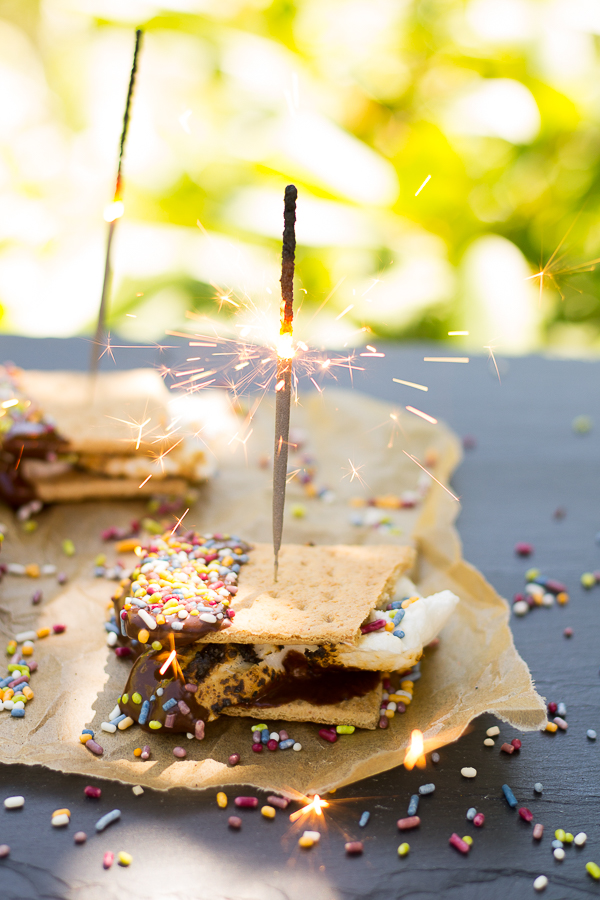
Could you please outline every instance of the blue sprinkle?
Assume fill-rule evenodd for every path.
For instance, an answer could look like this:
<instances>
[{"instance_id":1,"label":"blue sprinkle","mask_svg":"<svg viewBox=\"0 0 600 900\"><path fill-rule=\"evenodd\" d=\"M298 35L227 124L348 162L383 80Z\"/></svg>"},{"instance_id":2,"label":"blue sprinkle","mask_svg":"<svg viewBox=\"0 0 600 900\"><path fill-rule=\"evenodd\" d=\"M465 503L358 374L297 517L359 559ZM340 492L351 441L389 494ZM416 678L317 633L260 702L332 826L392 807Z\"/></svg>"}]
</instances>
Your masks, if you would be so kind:
<instances>
[{"instance_id":1,"label":"blue sprinkle","mask_svg":"<svg viewBox=\"0 0 600 900\"><path fill-rule=\"evenodd\" d=\"M99 578L104 577L106 571L105 567L101 566L99 566L94 568L94 576L95 578Z\"/></svg>"},{"instance_id":2,"label":"blue sprinkle","mask_svg":"<svg viewBox=\"0 0 600 900\"><path fill-rule=\"evenodd\" d=\"M142 704L142 705L138 719L138 724L143 725L145 724L148 718L149 713L150 709L150 703L147 699ZM515 803L516 806L516 800Z\"/></svg>"},{"instance_id":3,"label":"blue sprinkle","mask_svg":"<svg viewBox=\"0 0 600 900\"><path fill-rule=\"evenodd\" d=\"M127 637L126 626L126 619L122 617L121 618L120 627L122 636Z\"/></svg>"},{"instance_id":4,"label":"blue sprinkle","mask_svg":"<svg viewBox=\"0 0 600 900\"><path fill-rule=\"evenodd\" d=\"M540 575L532 580L532 583L540 585L545 587L549 579Z\"/></svg>"},{"instance_id":5,"label":"blue sprinkle","mask_svg":"<svg viewBox=\"0 0 600 900\"><path fill-rule=\"evenodd\" d=\"M393 600L389 606L390 609L399 609L401 608L402 600Z\"/></svg>"},{"instance_id":6,"label":"blue sprinkle","mask_svg":"<svg viewBox=\"0 0 600 900\"><path fill-rule=\"evenodd\" d=\"M176 620L171 623L171 627L173 631L177 631L178 632L183 630L183 622L181 621Z\"/></svg>"},{"instance_id":7,"label":"blue sprinkle","mask_svg":"<svg viewBox=\"0 0 600 900\"><path fill-rule=\"evenodd\" d=\"M133 605L137 606L139 608L146 608L148 605L147 601L143 599L139 598L130 598L129 602ZM171 593L175 593L174 591Z\"/></svg>"},{"instance_id":8,"label":"blue sprinkle","mask_svg":"<svg viewBox=\"0 0 600 900\"><path fill-rule=\"evenodd\" d=\"M559 702L557 706L557 714L562 717L566 716L567 714L567 708L564 702Z\"/></svg>"},{"instance_id":9,"label":"blue sprinkle","mask_svg":"<svg viewBox=\"0 0 600 900\"><path fill-rule=\"evenodd\" d=\"M103 831L107 826L121 818L121 811L118 809L114 809L99 819L96 824L96 831L99 832Z\"/></svg>"},{"instance_id":10,"label":"blue sprinkle","mask_svg":"<svg viewBox=\"0 0 600 900\"><path fill-rule=\"evenodd\" d=\"M150 698L150 702L154 702L156 699L156 695L154 694L152 694Z\"/></svg>"},{"instance_id":11,"label":"blue sprinkle","mask_svg":"<svg viewBox=\"0 0 600 900\"><path fill-rule=\"evenodd\" d=\"M0 688L6 687L11 681L15 680L15 676L16 675L12 674L6 678L1 681L0 682Z\"/></svg>"},{"instance_id":12,"label":"blue sprinkle","mask_svg":"<svg viewBox=\"0 0 600 900\"><path fill-rule=\"evenodd\" d=\"M510 787L506 784L502 785L502 790L505 798L508 804L511 808L515 808L518 806L518 802L515 796Z\"/></svg>"},{"instance_id":13,"label":"blue sprinkle","mask_svg":"<svg viewBox=\"0 0 600 900\"><path fill-rule=\"evenodd\" d=\"M264 745L265 744L269 741L270 737L269 728L264 728L266 729L261 730L260 734L261 736L261 741Z\"/></svg>"},{"instance_id":14,"label":"blue sprinkle","mask_svg":"<svg viewBox=\"0 0 600 900\"><path fill-rule=\"evenodd\" d=\"M287 739L279 742L279 749L284 750L286 750L293 746L295 742L295 740L290 738Z\"/></svg>"},{"instance_id":15,"label":"blue sprinkle","mask_svg":"<svg viewBox=\"0 0 600 900\"><path fill-rule=\"evenodd\" d=\"M589 740L595 741L597 737L596 731L592 729L589 729L586 733Z\"/></svg>"},{"instance_id":16,"label":"blue sprinkle","mask_svg":"<svg viewBox=\"0 0 600 900\"><path fill-rule=\"evenodd\" d=\"M111 724L118 726L119 723L124 720L127 716L126 714L122 714L110 720Z\"/></svg>"},{"instance_id":17,"label":"blue sprinkle","mask_svg":"<svg viewBox=\"0 0 600 900\"><path fill-rule=\"evenodd\" d=\"M416 815L418 810L419 800L420 799L418 793L411 796L407 812L407 816L411 817Z\"/></svg>"},{"instance_id":18,"label":"blue sprinkle","mask_svg":"<svg viewBox=\"0 0 600 900\"><path fill-rule=\"evenodd\" d=\"M111 632L117 634L119 634L119 630L116 625L111 622L105 622L104 625L105 629L107 632Z\"/></svg>"},{"instance_id":19,"label":"blue sprinkle","mask_svg":"<svg viewBox=\"0 0 600 900\"><path fill-rule=\"evenodd\" d=\"M433 793L435 790L435 786L432 782L419 787L419 795L427 795Z\"/></svg>"},{"instance_id":20,"label":"blue sprinkle","mask_svg":"<svg viewBox=\"0 0 600 900\"><path fill-rule=\"evenodd\" d=\"M177 705L177 700L174 698L172 698L168 700L162 705L163 710L166 711L170 710L172 708Z\"/></svg>"},{"instance_id":21,"label":"blue sprinkle","mask_svg":"<svg viewBox=\"0 0 600 900\"><path fill-rule=\"evenodd\" d=\"M405 637L405 633L402 629L397 629L393 631L393 635L397 637L398 638L403 638Z\"/></svg>"},{"instance_id":22,"label":"blue sprinkle","mask_svg":"<svg viewBox=\"0 0 600 900\"><path fill-rule=\"evenodd\" d=\"M472 807L467 810L466 816L467 820L472 821L477 813L477 812L476 808Z\"/></svg>"},{"instance_id":23,"label":"blue sprinkle","mask_svg":"<svg viewBox=\"0 0 600 900\"><path fill-rule=\"evenodd\" d=\"M405 610L403 609L399 609L395 614L393 617L392 621L394 625L399 625L400 621L401 622L405 615Z\"/></svg>"},{"instance_id":24,"label":"blue sprinkle","mask_svg":"<svg viewBox=\"0 0 600 900\"><path fill-rule=\"evenodd\" d=\"M23 709L17 708L13 708L11 711L11 716L13 717L17 717L21 718L25 716L25 710Z\"/></svg>"},{"instance_id":25,"label":"blue sprinkle","mask_svg":"<svg viewBox=\"0 0 600 900\"><path fill-rule=\"evenodd\" d=\"M361 814L361 816L359 820L359 827L364 827L366 826L368 822L370 817L370 811L366 811Z\"/></svg>"},{"instance_id":26,"label":"blue sprinkle","mask_svg":"<svg viewBox=\"0 0 600 900\"><path fill-rule=\"evenodd\" d=\"M556 839L552 841L551 845L552 849L562 849L564 846L563 842L557 839Z\"/></svg>"},{"instance_id":27,"label":"blue sprinkle","mask_svg":"<svg viewBox=\"0 0 600 900\"><path fill-rule=\"evenodd\" d=\"M93 737L92 738L94 737L94 733L93 730L89 729L83 729L81 733L82 734L89 734Z\"/></svg>"},{"instance_id":28,"label":"blue sprinkle","mask_svg":"<svg viewBox=\"0 0 600 900\"><path fill-rule=\"evenodd\" d=\"M231 566L231 570L236 573L239 573L241 567L240 564L236 563L235 563Z\"/></svg>"}]
</instances>

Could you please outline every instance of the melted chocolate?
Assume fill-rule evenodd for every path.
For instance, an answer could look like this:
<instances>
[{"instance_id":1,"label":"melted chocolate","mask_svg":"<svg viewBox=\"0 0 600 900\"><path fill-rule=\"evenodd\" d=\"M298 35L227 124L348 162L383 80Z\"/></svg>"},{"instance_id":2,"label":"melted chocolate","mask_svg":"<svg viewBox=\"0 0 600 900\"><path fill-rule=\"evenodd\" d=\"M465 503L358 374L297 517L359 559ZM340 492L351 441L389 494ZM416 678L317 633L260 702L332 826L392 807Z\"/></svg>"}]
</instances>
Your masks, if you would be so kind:
<instances>
[{"instance_id":1,"label":"melted chocolate","mask_svg":"<svg viewBox=\"0 0 600 900\"><path fill-rule=\"evenodd\" d=\"M357 697L363 696L376 688L380 680L380 673L366 670L357 670L343 667L323 666L316 665L299 651L289 650L283 661L284 671L261 689L253 699L238 701L240 705L258 707L275 707L299 700L304 700L316 705L336 704Z\"/></svg>"},{"instance_id":2,"label":"melted chocolate","mask_svg":"<svg viewBox=\"0 0 600 900\"><path fill-rule=\"evenodd\" d=\"M52 460L60 452L65 452L68 448L68 443L50 426L41 426L36 423L31 423L31 432L25 428L28 423L19 423L19 428L4 435L2 439L2 451L0 455L0 498L15 510L37 498L35 488L21 473L19 469L20 462L24 459Z\"/></svg>"}]
</instances>

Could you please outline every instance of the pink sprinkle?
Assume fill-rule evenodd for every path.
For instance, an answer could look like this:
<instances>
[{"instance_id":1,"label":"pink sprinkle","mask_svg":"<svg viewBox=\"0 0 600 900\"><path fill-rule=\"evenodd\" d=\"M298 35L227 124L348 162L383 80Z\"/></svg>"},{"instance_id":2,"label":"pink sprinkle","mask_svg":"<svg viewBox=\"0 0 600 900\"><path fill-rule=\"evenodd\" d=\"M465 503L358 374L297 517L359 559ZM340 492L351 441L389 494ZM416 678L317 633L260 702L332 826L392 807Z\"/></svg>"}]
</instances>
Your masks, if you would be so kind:
<instances>
[{"instance_id":1,"label":"pink sprinkle","mask_svg":"<svg viewBox=\"0 0 600 900\"><path fill-rule=\"evenodd\" d=\"M564 637L568 638L572 637L574 632L572 627L569 627L565 628L563 633Z\"/></svg>"},{"instance_id":2,"label":"pink sprinkle","mask_svg":"<svg viewBox=\"0 0 600 900\"><path fill-rule=\"evenodd\" d=\"M240 755L237 753L231 754L228 760L229 765L233 767L237 765L240 761Z\"/></svg>"},{"instance_id":3,"label":"pink sprinkle","mask_svg":"<svg viewBox=\"0 0 600 900\"><path fill-rule=\"evenodd\" d=\"M60 634L65 632L67 627L66 625L62 624L56 624L52 626L52 629L55 634Z\"/></svg>"},{"instance_id":4,"label":"pink sprinkle","mask_svg":"<svg viewBox=\"0 0 600 900\"><path fill-rule=\"evenodd\" d=\"M87 838L87 836L85 832L81 831L74 833L74 842L77 844L82 844L86 842Z\"/></svg>"},{"instance_id":5,"label":"pink sprinkle","mask_svg":"<svg viewBox=\"0 0 600 900\"><path fill-rule=\"evenodd\" d=\"M276 751L278 748L278 743L275 739L271 739L266 744L267 748L271 751Z\"/></svg>"},{"instance_id":6,"label":"pink sprinkle","mask_svg":"<svg viewBox=\"0 0 600 900\"><path fill-rule=\"evenodd\" d=\"M532 812L528 809L523 807L518 810L519 815L523 820L527 822L531 822L534 817Z\"/></svg>"},{"instance_id":7,"label":"pink sprinkle","mask_svg":"<svg viewBox=\"0 0 600 900\"><path fill-rule=\"evenodd\" d=\"M197 688L196 685L192 684L186 684L184 687L185 690L191 693L195 693Z\"/></svg>"},{"instance_id":8,"label":"pink sprinkle","mask_svg":"<svg viewBox=\"0 0 600 900\"><path fill-rule=\"evenodd\" d=\"M255 809L258 805L258 798L254 797L246 796L240 796L235 798L234 803L237 807L242 808L250 808Z\"/></svg>"},{"instance_id":9,"label":"pink sprinkle","mask_svg":"<svg viewBox=\"0 0 600 900\"><path fill-rule=\"evenodd\" d=\"M280 797L272 795L267 798L267 803L278 808L282 809L286 809L289 804L289 799ZM281 737L281 731L280 734Z\"/></svg>"},{"instance_id":10,"label":"pink sprinkle","mask_svg":"<svg viewBox=\"0 0 600 900\"><path fill-rule=\"evenodd\" d=\"M96 755L101 756L103 753L103 748L96 742L92 738L86 742L84 746L90 751Z\"/></svg>"},{"instance_id":11,"label":"pink sprinkle","mask_svg":"<svg viewBox=\"0 0 600 900\"><path fill-rule=\"evenodd\" d=\"M7 858L10 854L10 848L7 844L3 844L1 845L0 846L0 859Z\"/></svg>"},{"instance_id":12,"label":"pink sprinkle","mask_svg":"<svg viewBox=\"0 0 600 900\"><path fill-rule=\"evenodd\" d=\"M196 740L203 740L205 733L205 725L204 720L198 719L195 724L195 728L194 732Z\"/></svg>"},{"instance_id":13,"label":"pink sprinkle","mask_svg":"<svg viewBox=\"0 0 600 900\"><path fill-rule=\"evenodd\" d=\"M402 831L412 829L421 825L421 821L419 816L411 816L398 820L397 825L398 829Z\"/></svg>"},{"instance_id":14,"label":"pink sprinkle","mask_svg":"<svg viewBox=\"0 0 600 900\"><path fill-rule=\"evenodd\" d=\"M173 754L175 757L183 759L187 756L187 751L182 747L177 746L173 750Z\"/></svg>"},{"instance_id":15,"label":"pink sprinkle","mask_svg":"<svg viewBox=\"0 0 600 900\"><path fill-rule=\"evenodd\" d=\"M379 721L379 727L383 729L384 729L388 728L389 724L389 720L387 716L382 716Z\"/></svg>"},{"instance_id":16,"label":"pink sprinkle","mask_svg":"<svg viewBox=\"0 0 600 900\"><path fill-rule=\"evenodd\" d=\"M129 657L132 653L132 649L127 646L123 647L116 647L114 651L117 656L122 658Z\"/></svg>"},{"instance_id":17,"label":"pink sprinkle","mask_svg":"<svg viewBox=\"0 0 600 900\"><path fill-rule=\"evenodd\" d=\"M511 740L511 743L515 750L518 751L522 748L522 743L520 739L515 738Z\"/></svg>"},{"instance_id":18,"label":"pink sprinkle","mask_svg":"<svg viewBox=\"0 0 600 900\"><path fill-rule=\"evenodd\" d=\"M533 838L539 840L543 837L544 828L543 824L537 823L533 829Z\"/></svg>"},{"instance_id":19,"label":"pink sprinkle","mask_svg":"<svg viewBox=\"0 0 600 900\"><path fill-rule=\"evenodd\" d=\"M515 748L512 744L508 744L506 742L502 744L501 748L501 752L504 752L510 755L514 753L515 749Z\"/></svg>"},{"instance_id":20,"label":"pink sprinkle","mask_svg":"<svg viewBox=\"0 0 600 900\"><path fill-rule=\"evenodd\" d=\"M289 736L286 730L282 729L279 732L279 740L282 741L286 740L290 737Z\"/></svg>"},{"instance_id":21,"label":"pink sprinkle","mask_svg":"<svg viewBox=\"0 0 600 900\"><path fill-rule=\"evenodd\" d=\"M114 854L108 850L103 857L103 865L104 869L109 869L113 865L114 859Z\"/></svg>"},{"instance_id":22,"label":"pink sprinkle","mask_svg":"<svg viewBox=\"0 0 600 900\"><path fill-rule=\"evenodd\" d=\"M242 827L242 821L240 817L234 816L230 816L228 820L228 824L230 828L238 830Z\"/></svg>"},{"instance_id":23,"label":"pink sprinkle","mask_svg":"<svg viewBox=\"0 0 600 900\"><path fill-rule=\"evenodd\" d=\"M331 743L337 742L337 733L328 729L324 728L319 730L319 736L323 739Z\"/></svg>"},{"instance_id":24,"label":"pink sprinkle","mask_svg":"<svg viewBox=\"0 0 600 900\"><path fill-rule=\"evenodd\" d=\"M149 759L151 752L150 747L149 745L145 745L142 750L140 759L145 760Z\"/></svg>"},{"instance_id":25,"label":"pink sprinkle","mask_svg":"<svg viewBox=\"0 0 600 900\"><path fill-rule=\"evenodd\" d=\"M175 723L176 718L176 714L174 713L168 713L165 719L165 728L173 728Z\"/></svg>"},{"instance_id":26,"label":"pink sprinkle","mask_svg":"<svg viewBox=\"0 0 600 900\"><path fill-rule=\"evenodd\" d=\"M560 582L549 578L546 582L545 587L547 590L557 594L563 592L567 593L568 591L567 586Z\"/></svg>"},{"instance_id":27,"label":"pink sprinkle","mask_svg":"<svg viewBox=\"0 0 600 900\"><path fill-rule=\"evenodd\" d=\"M380 619L361 626L361 633L364 634L379 630L384 629L387 623L387 619Z\"/></svg>"},{"instance_id":28,"label":"pink sprinkle","mask_svg":"<svg viewBox=\"0 0 600 900\"><path fill-rule=\"evenodd\" d=\"M555 716L553 721L557 725L560 730L566 731L568 727L568 723L562 718L557 716Z\"/></svg>"},{"instance_id":29,"label":"pink sprinkle","mask_svg":"<svg viewBox=\"0 0 600 900\"><path fill-rule=\"evenodd\" d=\"M532 554L534 549L532 544L527 543L523 542L518 542L515 546L515 552L518 556L523 557L528 557Z\"/></svg>"},{"instance_id":30,"label":"pink sprinkle","mask_svg":"<svg viewBox=\"0 0 600 900\"><path fill-rule=\"evenodd\" d=\"M468 854L470 849L470 845L460 838L458 834L453 833L449 839L449 843L454 847L460 852L464 854Z\"/></svg>"},{"instance_id":31,"label":"pink sprinkle","mask_svg":"<svg viewBox=\"0 0 600 900\"><path fill-rule=\"evenodd\" d=\"M101 797L102 792L100 788L93 786L86 786L84 789L84 793L86 797L97 799Z\"/></svg>"},{"instance_id":32,"label":"pink sprinkle","mask_svg":"<svg viewBox=\"0 0 600 900\"><path fill-rule=\"evenodd\" d=\"M557 710L557 703L552 701L548 703L547 707L549 714L553 715L556 714Z\"/></svg>"},{"instance_id":33,"label":"pink sprinkle","mask_svg":"<svg viewBox=\"0 0 600 900\"><path fill-rule=\"evenodd\" d=\"M352 855L358 855L363 853L363 842L359 841L353 841L345 843L345 850L347 854Z\"/></svg>"},{"instance_id":34,"label":"pink sprinkle","mask_svg":"<svg viewBox=\"0 0 600 900\"><path fill-rule=\"evenodd\" d=\"M484 825L485 817L483 813L478 813L474 816L473 820L473 824L477 827L480 827Z\"/></svg>"},{"instance_id":35,"label":"pink sprinkle","mask_svg":"<svg viewBox=\"0 0 600 900\"><path fill-rule=\"evenodd\" d=\"M178 703L178 707L182 715L188 715L191 711L189 706L182 700L181 699Z\"/></svg>"},{"instance_id":36,"label":"pink sprinkle","mask_svg":"<svg viewBox=\"0 0 600 900\"><path fill-rule=\"evenodd\" d=\"M262 743L258 742L256 742L252 744L252 750L257 753L261 753L263 748Z\"/></svg>"},{"instance_id":37,"label":"pink sprinkle","mask_svg":"<svg viewBox=\"0 0 600 900\"><path fill-rule=\"evenodd\" d=\"M30 659L27 664L29 668L31 673L35 672L38 668L38 664L35 660Z\"/></svg>"}]
</instances>

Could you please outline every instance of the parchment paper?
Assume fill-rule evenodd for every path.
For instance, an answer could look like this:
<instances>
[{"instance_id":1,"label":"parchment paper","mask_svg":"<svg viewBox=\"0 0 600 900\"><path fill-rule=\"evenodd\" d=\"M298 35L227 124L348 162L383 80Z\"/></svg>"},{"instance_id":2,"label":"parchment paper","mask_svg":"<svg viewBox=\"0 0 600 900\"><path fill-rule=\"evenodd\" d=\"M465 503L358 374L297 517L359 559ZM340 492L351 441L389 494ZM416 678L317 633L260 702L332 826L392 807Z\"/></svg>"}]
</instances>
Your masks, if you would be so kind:
<instances>
[{"instance_id":1,"label":"parchment paper","mask_svg":"<svg viewBox=\"0 0 600 900\"><path fill-rule=\"evenodd\" d=\"M0 627L4 640L25 629L67 622L67 633L36 642L35 657L40 667L30 680L36 695L22 720L0 713L0 754L2 761L44 765L53 769L164 789L175 786L199 788L230 784L247 784L293 794L322 793L401 764L414 727L423 731L427 751L457 739L476 716L488 710L521 730L534 730L546 724L544 703L535 690L526 664L516 652L508 623L509 607L475 569L462 560L460 543L453 525L460 505L434 480L423 502L413 509L390 512L398 533L350 524L350 498L395 494L416 487L421 470L402 450L421 461L438 456L432 474L445 485L461 457L456 437L442 424L434 426L398 409L358 394L330 390L321 395L307 395L293 411L293 426L306 429L308 451L318 466L316 482L335 492L331 502L306 498L293 482L289 489L284 542L348 543L415 542L418 552L417 582L422 593L449 588L461 596L458 610L444 630L438 647L425 654L411 707L391 721L389 729L344 736L333 745L322 742L313 724L289 724L287 732L304 746L302 752L252 753L249 720L223 717L209 727L202 743L179 735L146 735L136 726L113 735L99 731L123 688L131 665L108 649L102 621L115 583L91 577L96 554L104 551L113 560L114 550L100 541L100 531L112 525L123 526L145 511L141 502L71 504L46 509L35 534L25 534L6 511L4 519L10 530L1 555L4 562L55 563L69 575L69 583L60 589L53 578L32 579L6 576L1 588ZM255 415L249 440L244 431L219 451L219 472L186 516L185 525L205 531L230 531L252 541L271 539L270 467L259 467L259 458L272 453L273 411L267 399ZM82 727L94 727L105 756L96 758L78 742ZM133 748L149 743L153 754L146 763L133 757ZM60 543L67 537L75 541L77 556L65 558ZM33 608L30 597L35 589L44 590L45 602ZM172 749L181 744L189 753L185 760L174 759ZM304 519L292 516L292 506L301 502L307 510ZM226 762L233 751L241 755L241 764L232 769ZM367 486L352 477L353 466Z\"/></svg>"}]
</instances>

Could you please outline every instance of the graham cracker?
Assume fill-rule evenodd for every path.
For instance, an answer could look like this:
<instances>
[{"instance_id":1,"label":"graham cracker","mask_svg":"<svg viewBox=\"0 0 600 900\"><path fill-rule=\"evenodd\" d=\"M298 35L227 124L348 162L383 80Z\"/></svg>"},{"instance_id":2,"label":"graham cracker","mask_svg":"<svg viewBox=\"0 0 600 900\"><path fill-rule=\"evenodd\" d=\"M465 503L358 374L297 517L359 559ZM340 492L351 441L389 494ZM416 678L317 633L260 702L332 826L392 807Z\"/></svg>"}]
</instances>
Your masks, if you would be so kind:
<instances>
[{"instance_id":1,"label":"graham cracker","mask_svg":"<svg viewBox=\"0 0 600 900\"><path fill-rule=\"evenodd\" d=\"M208 639L211 643L219 642L292 644L355 643L360 635L360 627L370 612L392 597L398 577L411 567L415 559L415 552L412 547L387 545L369 546L343 545L283 545L280 550L278 582L274 582L272 544L256 544L240 573L240 582L233 606L236 614L232 626L222 631L211 633Z\"/></svg>"},{"instance_id":2,"label":"graham cracker","mask_svg":"<svg viewBox=\"0 0 600 900\"><path fill-rule=\"evenodd\" d=\"M159 480L151 478L143 484L138 479L112 478L90 475L84 472L72 471L54 478L34 480L30 479L38 498L44 503L71 502L90 500L135 499L160 493L171 496L185 496L189 491L189 486L183 478L166 478Z\"/></svg>"},{"instance_id":3,"label":"graham cracker","mask_svg":"<svg viewBox=\"0 0 600 900\"><path fill-rule=\"evenodd\" d=\"M372 730L378 727L383 688L381 682L379 686L362 697L356 697L336 704L318 705L302 700L298 700L276 707L248 708L241 706L234 706L223 708L220 713L227 716L250 717L266 721L277 720L333 725L353 725L360 728Z\"/></svg>"},{"instance_id":4,"label":"graham cracker","mask_svg":"<svg viewBox=\"0 0 600 900\"><path fill-rule=\"evenodd\" d=\"M168 406L170 395L159 373L151 368L98 373L93 380L89 373L58 371L20 371L18 378L19 386L54 423L59 433L68 440L73 452L95 454L159 453L176 443L179 438L176 434L164 436L169 423Z\"/></svg>"}]
</instances>

